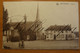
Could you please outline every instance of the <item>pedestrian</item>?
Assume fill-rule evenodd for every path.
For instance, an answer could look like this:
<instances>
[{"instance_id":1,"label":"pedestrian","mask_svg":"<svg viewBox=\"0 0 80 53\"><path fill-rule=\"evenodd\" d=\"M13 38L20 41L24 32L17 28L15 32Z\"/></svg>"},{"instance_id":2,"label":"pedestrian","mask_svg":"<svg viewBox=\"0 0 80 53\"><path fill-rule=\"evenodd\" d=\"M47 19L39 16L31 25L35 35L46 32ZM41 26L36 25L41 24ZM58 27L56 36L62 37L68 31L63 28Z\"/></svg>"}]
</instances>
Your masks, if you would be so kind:
<instances>
[{"instance_id":1,"label":"pedestrian","mask_svg":"<svg viewBox=\"0 0 80 53\"><path fill-rule=\"evenodd\" d=\"M24 40L22 40L22 45L21 45L23 49L24 47Z\"/></svg>"},{"instance_id":2,"label":"pedestrian","mask_svg":"<svg viewBox=\"0 0 80 53\"><path fill-rule=\"evenodd\" d=\"M19 41L19 47L21 47L21 43Z\"/></svg>"}]
</instances>

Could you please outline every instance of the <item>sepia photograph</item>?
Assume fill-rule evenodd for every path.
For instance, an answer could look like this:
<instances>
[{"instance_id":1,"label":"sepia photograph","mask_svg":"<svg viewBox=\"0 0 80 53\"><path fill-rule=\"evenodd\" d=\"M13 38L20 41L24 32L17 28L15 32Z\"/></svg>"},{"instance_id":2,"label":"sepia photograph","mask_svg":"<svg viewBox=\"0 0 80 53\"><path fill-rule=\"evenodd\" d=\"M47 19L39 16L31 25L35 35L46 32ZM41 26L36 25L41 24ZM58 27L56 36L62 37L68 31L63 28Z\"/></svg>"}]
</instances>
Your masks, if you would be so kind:
<instances>
[{"instance_id":1,"label":"sepia photograph","mask_svg":"<svg viewBox=\"0 0 80 53\"><path fill-rule=\"evenodd\" d=\"M16 1L12 2L7 1L3 2L3 43L2 48L5 49L79 49L79 17L78 2L63 2L59 1L61 2L55 1L56 2L52 1Z\"/></svg>"}]
</instances>

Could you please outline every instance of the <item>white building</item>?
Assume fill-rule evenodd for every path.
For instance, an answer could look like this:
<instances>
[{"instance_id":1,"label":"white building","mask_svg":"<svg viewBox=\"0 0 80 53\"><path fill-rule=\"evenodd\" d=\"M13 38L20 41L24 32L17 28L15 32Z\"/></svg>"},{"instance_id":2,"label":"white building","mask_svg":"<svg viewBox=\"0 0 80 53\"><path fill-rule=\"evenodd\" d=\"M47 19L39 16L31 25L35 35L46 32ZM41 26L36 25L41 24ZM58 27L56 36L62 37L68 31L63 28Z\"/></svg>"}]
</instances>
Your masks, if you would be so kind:
<instances>
[{"instance_id":1,"label":"white building","mask_svg":"<svg viewBox=\"0 0 80 53\"><path fill-rule=\"evenodd\" d=\"M64 26L60 25L62 26L58 25L53 25L55 26L51 26L45 30L46 40L70 40L75 39L76 35L71 31L71 26L69 25L62 25Z\"/></svg>"}]
</instances>

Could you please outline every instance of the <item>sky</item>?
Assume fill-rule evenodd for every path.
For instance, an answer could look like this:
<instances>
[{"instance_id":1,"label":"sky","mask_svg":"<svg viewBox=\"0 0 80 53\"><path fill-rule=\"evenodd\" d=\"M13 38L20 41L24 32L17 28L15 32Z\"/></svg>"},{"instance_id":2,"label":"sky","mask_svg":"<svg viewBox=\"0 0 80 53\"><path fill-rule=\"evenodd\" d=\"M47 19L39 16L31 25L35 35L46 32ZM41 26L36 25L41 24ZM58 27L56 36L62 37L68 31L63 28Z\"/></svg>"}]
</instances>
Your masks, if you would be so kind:
<instances>
[{"instance_id":1,"label":"sky","mask_svg":"<svg viewBox=\"0 0 80 53\"><path fill-rule=\"evenodd\" d=\"M72 27L77 27L76 31L79 31L79 16L78 12L79 14L78 9L78 3L76 2L58 2L44 1L45 2L38 1L40 2L34 1L27 1L25 2L4 2L3 4L5 9L9 10L8 11L9 18L13 21L11 22L20 22L22 19L24 22L23 18L24 20L23 16L26 15L27 17L27 21L35 21L37 13L37 6L38 8L38 17L41 21L45 21L43 24L43 26L45 29L52 25L56 25L54 24L58 25L62 25L66 24L64 25L71 24Z\"/></svg>"}]
</instances>

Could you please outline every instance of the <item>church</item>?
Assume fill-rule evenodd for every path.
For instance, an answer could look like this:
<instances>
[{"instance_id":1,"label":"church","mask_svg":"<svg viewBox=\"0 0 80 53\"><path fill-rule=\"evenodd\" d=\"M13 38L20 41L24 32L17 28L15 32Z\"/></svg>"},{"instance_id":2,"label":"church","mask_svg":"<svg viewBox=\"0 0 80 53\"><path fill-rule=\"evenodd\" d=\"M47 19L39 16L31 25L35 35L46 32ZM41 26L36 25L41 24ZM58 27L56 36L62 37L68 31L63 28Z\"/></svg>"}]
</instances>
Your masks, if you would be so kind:
<instances>
[{"instance_id":1,"label":"church","mask_svg":"<svg viewBox=\"0 0 80 53\"><path fill-rule=\"evenodd\" d=\"M8 31L7 39L11 41L15 41L26 40L24 41L28 40L26 41L35 40L41 40L42 38L42 31L43 27L42 29L42 23L39 18L38 16L39 14L39 9L37 5L37 7L36 20L32 22L33 21L27 21L27 18L25 14L24 17L24 22L9 22L10 26L10 29Z\"/></svg>"}]
</instances>

